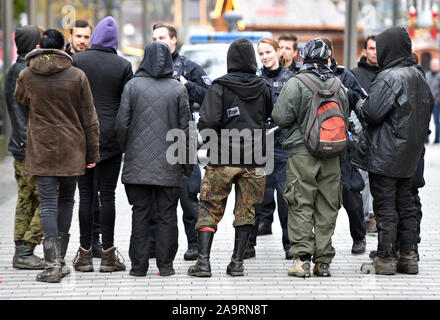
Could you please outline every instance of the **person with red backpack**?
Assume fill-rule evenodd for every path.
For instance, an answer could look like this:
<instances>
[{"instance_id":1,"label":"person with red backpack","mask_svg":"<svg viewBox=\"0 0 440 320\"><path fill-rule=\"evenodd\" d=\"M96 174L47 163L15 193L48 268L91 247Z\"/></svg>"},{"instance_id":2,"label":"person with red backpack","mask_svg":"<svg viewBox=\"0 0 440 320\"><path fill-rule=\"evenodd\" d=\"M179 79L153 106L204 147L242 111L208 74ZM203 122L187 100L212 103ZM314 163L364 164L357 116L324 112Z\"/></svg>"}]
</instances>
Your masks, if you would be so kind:
<instances>
[{"instance_id":1,"label":"person with red backpack","mask_svg":"<svg viewBox=\"0 0 440 320\"><path fill-rule=\"evenodd\" d=\"M318 276L330 276L330 265L335 254L331 239L334 232L338 212L342 204L341 171L341 158L344 154L348 138L347 133L349 110L347 91L328 66L329 51L322 39L314 39L309 41L301 51L300 56L304 63L299 73L289 80L282 90L272 113L275 124L282 128L290 129L282 145L288 154L286 173L288 178L284 197L288 205L288 232L291 245L290 253L293 257L293 264L288 270L289 276L310 277L312 258L314 263L313 273Z\"/></svg>"}]
</instances>

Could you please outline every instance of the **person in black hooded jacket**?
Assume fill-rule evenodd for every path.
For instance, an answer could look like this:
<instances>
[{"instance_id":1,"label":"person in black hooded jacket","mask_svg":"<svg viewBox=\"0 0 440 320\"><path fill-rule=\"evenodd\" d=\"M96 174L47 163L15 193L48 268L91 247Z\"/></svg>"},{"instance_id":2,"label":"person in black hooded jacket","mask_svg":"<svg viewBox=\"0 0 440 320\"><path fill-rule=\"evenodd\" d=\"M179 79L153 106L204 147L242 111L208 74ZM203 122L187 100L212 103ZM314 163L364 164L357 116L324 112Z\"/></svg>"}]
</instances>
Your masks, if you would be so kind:
<instances>
[{"instance_id":1,"label":"person in black hooded jacket","mask_svg":"<svg viewBox=\"0 0 440 320\"><path fill-rule=\"evenodd\" d=\"M38 26L25 26L15 30L15 40L18 56L15 64L11 67L6 76L5 87L6 101L12 127L12 134L9 142L8 149L12 154L14 158L14 170L18 188L18 195L15 215L14 232L15 252L12 263L14 268L25 269L44 269L44 260L33 254L35 246L40 244L43 236L41 222L39 214L39 199L35 179L25 174L25 151L27 140L27 125L29 113L29 106L26 106L17 101L14 94L19 73L27 67L27 63L25 57L28 53L35 49L38 44L41 37L42 31Z\"/></svg>"},{"instance_id":2,"label":"person in black hooded jacket","mask_svg":"<svg viewBox=\"0 0 440 320\"><path fill-rule=\"evenodd\" d=\"M258 163L256 149L263 147L263 136L258 136L257 130L264 134L264 123L270 116L272 110L271 89L265 80L256 75L257 65L255 53L252 43L244 38L236 39L231 45L227 54L227 61L228 73L214 81L212 85L208 90L200 110L200 118L198 126L202 139L207 140L206 131L217 133L218 144L212 141L214 137L210 136L210 145L208 156L211 160L207 167L203 178L200 195L199 217L196 226L198 234L198 256L196 264L188 268L188 275L200 277L211 277L211 271L209 258L213 237L219 223L223 216L228 196L234 182L236 193L236 205L234 210L235 244L231 261L227 268L227 274L234 276L244 276L243 258L250 234L254 226L255 210L254 206L262 201L264 190L265 177L263 168L266 163ZM246 131L250 132L250 136L243 139L238 139L232 134ZM233 135L232 139L221 139L220 136L226 131ZM245 141L250 137L252 141L247 146ZM235 156L239 151L240 157Z\"/></svg>"},{"instance_id":3,"label":"person in black hooded jacket","mask_svg":"<svg viewBox=\"0 0 440 320\"><path fill-rule=\"evenodd\" d=\"M412 44L408 33L403 27L392 27L379 34L376 38L378 64L381 69L372 82L368 99L358 102L355 111L364 128L364 132L358 144L352 162L356 166L369 172L370 187L373 197L373 206L376 217L378 232L378 240L377 255L371 264L364 264L361 270L367 273L372 266L377 274L394 274L398 272L410 274L418 274L417 249L417 228L416 211L411 191L411 183L424 147L424 141L428 133L430 116L434 101L428 85L416 67L412 52ZM397 254L397 246L400 251L400 257L396 262Z\"/></svg>"},{"instance_id":4,"label":"person in black hooded jacket","mask_svg":"<svg viewBox=\"0 0 440 320\"><path fill-rule=\"evenodd\" d=\"M174 143L168 140L168 131L176 129L185 134L185 153L189 155L189 122L191 116L187 91L183 85L173 78L173 64L170 52L166 44L156 41L147 46L139 70L134 78L127 83L124 90L116 124L118 139L125 155L121 180L125 187L129 203L133 206L132 227L129 251L131 265L130 276L145 276L149 267L148 260L152 249L148 246L151 219L154 214L157 223L155 248L156 262L161 276L169 276L174 274L173 263L178 247L177 206L183 183L183 178L191 176L193 167L189 162L178 162L174 164L169 160L167 152Z\"/></svg>"}]
</instances>

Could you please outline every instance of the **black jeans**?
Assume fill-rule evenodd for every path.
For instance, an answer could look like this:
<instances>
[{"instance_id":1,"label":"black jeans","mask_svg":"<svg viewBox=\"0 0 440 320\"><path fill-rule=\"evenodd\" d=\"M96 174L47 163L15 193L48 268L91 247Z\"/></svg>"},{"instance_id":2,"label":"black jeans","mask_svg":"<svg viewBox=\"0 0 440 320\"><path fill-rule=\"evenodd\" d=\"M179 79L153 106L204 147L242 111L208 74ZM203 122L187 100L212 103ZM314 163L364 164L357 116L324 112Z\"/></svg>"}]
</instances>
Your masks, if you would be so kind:
<instances>
[{"instance_id":1,"label":"black jeans","mask_svg":"<svg viewBox=\"0 0 440 320\"><path fill-rule=\"evenodd\" d=\"M139 185L125 184L126 193L129 202L132 206L132 229L130 241L129 254L132 266L132 270L136 272L147 272L150 246L148 245L150 228L149 229L150 220L154 213L156 220L156 239L155 243L156 259L156 263L159 270L172 266L178 247L177 205L181 192L181 188L177 187L167 187L147 185Z\"/></svg>"},{"instance_id":2,"label":"black jeans","mask_svg":"<svg viewBox=\"0 0 440 320\"><path fill-rule=\"evenodd\" d=\"M262 203L255 206L255 228L253 228L248 244L248 246L256 246L257 238L257 233L259 224L262 223L270 226L273 221L273 215L276 208L277 207L278 214L282 231L282 242L284 250L290 249L290 245L287 228L288 210L288 206L283 196L287 181L286 170L287 156L284 150L282 150L281 145L277 144L276 143L274 153L274 166L273 173L266 176L264 194ZM277 194L276 203L274 195L275 189Z\"/></svg>"},{"instance_id":3,"label":"black jeans","mask_svg":"<svg viewBox=\"0 0 440 320\"><path fill-rule=\"evenodd\" d=\"M425 183L424 176L424 161L425 149L424 147L415 173L412 179L412 192L414 199L416 210L417 224L418 222L417 231L417 243L421 242L420 228L422 217L422 206L419 194L419 189L424 187Z\"/></svg>"},{"instance_id":4,"label":"black jeans","mask_svg":"<svg viewBox=\"0 0 440 320\"><path fill-rule=\"evenodd\" d=\"M44 238L58 237L59 233L69 233L70 229L74 204L74 196L76 188L76 177L60 177L38 176L37 175L36 180L38 192L40 199L40 214ZM58 197L57 194L57 187L58 189Z\"/></svg>"},{"instance_id":5,"label":"black jeans","mask_svg":"<svg viewBox=\"0 0 440 320\"><path fill-rule=\"evenodd\" d=\"M378 255L381 257L396 256L397 248L402 253L408 253L413 250L416 250L417 240L417 227L416 210L413 196L411 192L412 178L393 178L369 173L370 187L373 198L373 208L375 213L378 232Z\"/></svg>"},{"instance_id":6,"label":"black jeans","mask_svg":"<svg viewBox=\"0 0 440 320\"><path fill-rule=\"evenodd\" d=\"M183 213L183 222L188 244L188 248L198 246L197 235L195 228L198 219L199 211L199 204L198 193L200 192L201 178L201 172L199 166L195 164L191 177L186 178L183 182L183 186L180 201ZM150 239L149 243L150 247L155 248L155 242L156 216L155 214L151 217L150 224Z\"/></svg>"},{"instance_id":7,"label":"black jeans","mask_svg":"<svg viewBox=\"0 0 440 320\"><path fill-rule=\"evenodd\" d=\"M343 200L343 205L348 215L349 219L349 223L350 233L353 240L363 240L366 235L366 231L364 221L363 204L361 192L348 189L344 187L342 192Z\"/></svg>"},{"instance_id":8,"label":"black jeans","mask_svg":"<svg viewBox=\"0 0 440 320\"><path fill-rule=\"evenodd\" d=\"M102 246L104 250L111 248L114 244L115 208L115 193L121 165L122 155L118 155L111 158L101 161L95 168L87 169L85 175L78 177L78 183L80 200L79 207L80 237L80 245L85 249L90 249L92 242L94 227L94 213L95 209L94 205L97 192L99 190L99 199L100 205L99 207L100 221L102 232Z\"/></svg>"}]
</instances>

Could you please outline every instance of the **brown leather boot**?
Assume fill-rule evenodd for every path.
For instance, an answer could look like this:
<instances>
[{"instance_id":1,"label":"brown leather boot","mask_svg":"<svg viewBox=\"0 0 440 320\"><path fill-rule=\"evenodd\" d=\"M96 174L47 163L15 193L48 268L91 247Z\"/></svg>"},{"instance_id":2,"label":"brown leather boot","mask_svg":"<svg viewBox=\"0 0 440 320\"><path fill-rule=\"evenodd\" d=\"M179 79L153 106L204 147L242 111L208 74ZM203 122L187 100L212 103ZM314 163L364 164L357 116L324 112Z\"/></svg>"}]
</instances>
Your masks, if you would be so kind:
<instances>
[{"instance_id":1,"label":"brown leather boot","mask_svg":"<svg viewBox=\"0 0 440 320\"><path fill-rule=\"evenodd\" d=\"M93 263L92 247L87 250L81 247L80 247L77 252L76 256L72 262L75 270L77 271L84 272L94 272Z\"/></svg>"},{"instance_id":2,"label":"brown leather boot","mask_svg":"<svg viewBox=\"0 0 440 320\"><path fill-rule=\"evenodd\" d=\"M119 260L119 255L122 259L123 258L117 250L116 247L112 247L106 250L102 249L101 256L101 263L99 271L102 272L110 272L125 271L126 269L124 263Z\"/></svg>"},{"instance_id":3,"label":"brown leather boot","mask_svg":"<svg viewBox=\"0 0 440 320\"><path fill-rule=\"evenodd\" d=\"M361 272L364 273L369 274L369 273L373 274L388 275L395 275L397 270L397 262L395 258L390 256L388 257L382 258L378 256L376 256L371 263L366 263L362 264L361 268Z\"/></svg>"},{"instance_id":4,"label":"brown leather boot","mask_svg":"<svg viewBox=\"0 0 440 320\"><path fill-rule=\"evenodd\" d=\"M401 253L397 263L397 272L399 273L412 274L416 274L419 272L418 263L418 255L416 251L412 251L409 253Z\"/></svg>"}]
</instances>

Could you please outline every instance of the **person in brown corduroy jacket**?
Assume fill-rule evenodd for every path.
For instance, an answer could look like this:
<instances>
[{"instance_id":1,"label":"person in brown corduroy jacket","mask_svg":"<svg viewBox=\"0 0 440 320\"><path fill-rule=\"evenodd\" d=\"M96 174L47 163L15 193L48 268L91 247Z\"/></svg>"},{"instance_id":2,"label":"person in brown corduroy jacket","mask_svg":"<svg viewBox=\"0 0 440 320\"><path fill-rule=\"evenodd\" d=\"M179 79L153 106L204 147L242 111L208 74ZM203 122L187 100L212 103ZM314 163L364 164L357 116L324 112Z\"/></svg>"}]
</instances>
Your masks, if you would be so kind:
<instances>
[{"instance_id":1,"label":"person in brown corduroy jacket","mask_svg":"<svg viewBox=\"0 0 440 320\"><path fill-rule=\"evenodd\" d=\"M45 268L37 277L37 281L50 282L57 282L71 271L66 266L64 260L69 240L69 233L74 203L74 195L76 187L76 176L85 174L86 167L94 167L99 160L99 125L88 80L84 72L72 66L72 59L64 50L64 37L59 31L52 29L45 31L38 47L26 56L28 67L19 74L15 94L17 101L30 107L27 131L27 141L25 167L26 173L36 176L38 191L40 198ZM59 188L57 197L57 184Z\"/></svg>"}]
</instances>

